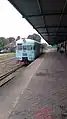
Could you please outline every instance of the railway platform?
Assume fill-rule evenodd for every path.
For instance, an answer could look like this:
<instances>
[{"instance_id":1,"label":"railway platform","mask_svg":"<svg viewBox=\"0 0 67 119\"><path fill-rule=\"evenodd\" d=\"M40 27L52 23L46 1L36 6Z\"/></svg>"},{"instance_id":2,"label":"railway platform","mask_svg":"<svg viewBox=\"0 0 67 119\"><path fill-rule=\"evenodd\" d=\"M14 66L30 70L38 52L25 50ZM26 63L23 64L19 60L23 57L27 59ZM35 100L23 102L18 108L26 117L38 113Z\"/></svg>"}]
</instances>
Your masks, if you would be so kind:
<instances>
[{"instance_id":1,"label":"railway platform","mask_svg":"<svg viewBox=\"0 0 67 119\"><path fill-rule=\"evenodd\" d=\"M40 64L37 69L37 70L33 76L31 76L31 79L28 85L23 94L21 94L19 99L17 103L10 114L8 118L11 119L66 119L66 115L64 115L63 116L64 112L66 114L66 112L65 110L67 106L67 57L63 54L58 53L53 51L54 52L49 52L45 53L37 63L39 64L40 61ZM33 70L35 70L34 68Z\"/></svg>"}]
</instances>

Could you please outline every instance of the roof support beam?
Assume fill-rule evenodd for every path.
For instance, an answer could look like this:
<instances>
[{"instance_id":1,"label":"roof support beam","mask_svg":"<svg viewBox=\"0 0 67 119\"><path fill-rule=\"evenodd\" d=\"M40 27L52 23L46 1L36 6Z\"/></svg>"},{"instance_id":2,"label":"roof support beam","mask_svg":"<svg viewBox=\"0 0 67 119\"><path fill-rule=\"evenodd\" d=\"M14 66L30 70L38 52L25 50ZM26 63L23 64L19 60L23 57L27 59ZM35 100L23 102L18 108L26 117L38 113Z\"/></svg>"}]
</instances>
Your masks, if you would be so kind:
<instances>
[{"instance_id":1,"label":"roof support beam","mask_svg":"<svg viewBox=\"0 0 67 119\"><path fill-rule=\"evenodd\" d=\"M58 32L58 31L60 27L64 14L65 9L67 4L67 0L65 0L65 3L62 10L59 23L58 24L56 31L56 37Z\"/></svg>"},{"instance_id":2,"label":"roof support beam","mask_svg":"<svg viewBox=\"0 0 67 119\"><path fill-rule=\"evenodd\" d=\"M57 36L67 36L67 34L58 34ZM57 35L52 34L50 35L49 36L55 36ZM44 34L44 37L47 36L49 35L46 34Z\"/></svg>"},{"instance_id":3,"label":"roof support beam","mask_svg":"<svg viewBox=\"0 0 67 119\"><path fill-rule=\"evenodd\" d=\"M37 3L41 14L43 14L43 12L40 2L40 0L37 0ZM46 28L47 33L49 36L49 34L46 22L45 17L43 15L44 24Z\"/></svg>"},{"instance_id":4,"label":"roof support beam","mask_svg":"<svg viewBox=\"0 0 67 119\"><path fill-rule=\"evenodd\" d=\"M46 28L46 26L41 26L43 27L38 26L35 28L39 29L42 28ZM47 26L47 28L56 28L58 26ZM59 28L67 28L67 26L59 26Z\"/></svg>"},{"instance_id":5,"label":"roof support beam","mask_svg":"<svg viewBox=\"0 0 67 119\"><path fill-rule=\"evenodd\" d=\"M40 14L28 15L24 17L31 18L29 17L34 17L47 16L52 16L57 15L61 15L61 13L56 13L50 12L52 13L42 13ZM65 15L67 15L67 13L62 13Z\"/></svg>"},{"instance_id":6,"label":"roof support beam","mask_svg":"<svg viewBox=\"0 0 67 119\"><path fill-rule=\"evenodd\" d=\"M41 32L41 34L47 34L47 32ZM49 32L50 35L52 33L53 34L57 32ZM63 33L61 34L67 33L67 32L59 32L57 33Z\"/></svg>"}]
</instances>

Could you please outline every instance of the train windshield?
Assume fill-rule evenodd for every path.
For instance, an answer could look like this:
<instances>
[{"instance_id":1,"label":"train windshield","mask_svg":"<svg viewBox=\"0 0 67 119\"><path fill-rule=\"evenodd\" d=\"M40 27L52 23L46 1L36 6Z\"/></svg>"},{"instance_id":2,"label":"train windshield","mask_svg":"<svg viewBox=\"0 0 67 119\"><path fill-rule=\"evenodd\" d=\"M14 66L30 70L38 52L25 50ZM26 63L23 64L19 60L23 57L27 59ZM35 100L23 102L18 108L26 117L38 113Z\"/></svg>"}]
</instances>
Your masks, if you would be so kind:
<instances>
[{"instance_id":1,"label":"train windshield","mask_svg":"<svg viewBox=\"0 0 67 119\"><path fill-rule=\"evenodd\" d=\"M30 45L25 45L24 47L23 45L23 50L32 50L32 46Z\"/></svg>"},{"instance_id":2,"label":"train windshield","mask_svg":"<svg viewBox=\"0 0 67 119\"><path fill-rule=\"evenodd\" d=\"M27 50L32 50L32 46L30 45L28 45L27 48Z\"/></svg>"},{"instance_id":3,"label":"train windshield","mask_svg":"<svg viewBox=\"0 0 67 119\"><path fill-rule=\"evenodd\" d=\"M22 44L17 44L17 50L22 50Z\"/></svg>"},{"instance_id":4,"label":"train windshield","mask_svg":"<svg viewBox=\"0 0 67 119\"><path fill-rule=\"evenodd\" d=\"M23 50L26 50L27 49L25 44L24 46L23 44Z\"/></svg>"}]
</instances>

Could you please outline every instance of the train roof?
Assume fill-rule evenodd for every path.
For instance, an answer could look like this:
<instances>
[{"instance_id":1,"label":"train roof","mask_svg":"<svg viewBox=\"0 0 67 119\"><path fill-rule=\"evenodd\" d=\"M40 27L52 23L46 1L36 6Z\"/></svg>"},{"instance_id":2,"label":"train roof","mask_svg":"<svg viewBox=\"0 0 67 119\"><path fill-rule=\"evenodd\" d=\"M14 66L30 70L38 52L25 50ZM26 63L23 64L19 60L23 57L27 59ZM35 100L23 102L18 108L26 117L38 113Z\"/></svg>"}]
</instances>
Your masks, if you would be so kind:
<instances>
[{"instance_id":1,"label":"train roof","mask_svg":"<svg viewBox=\"0 0 67 119\"><path fill-rule=\"evenodd\" d=\"M27 42L32 43L36 42L40 44L42 43L31 39L21 39L17 41L16 40L16 45L18 43L22 43Z\"/></svg>"}]
</instances>

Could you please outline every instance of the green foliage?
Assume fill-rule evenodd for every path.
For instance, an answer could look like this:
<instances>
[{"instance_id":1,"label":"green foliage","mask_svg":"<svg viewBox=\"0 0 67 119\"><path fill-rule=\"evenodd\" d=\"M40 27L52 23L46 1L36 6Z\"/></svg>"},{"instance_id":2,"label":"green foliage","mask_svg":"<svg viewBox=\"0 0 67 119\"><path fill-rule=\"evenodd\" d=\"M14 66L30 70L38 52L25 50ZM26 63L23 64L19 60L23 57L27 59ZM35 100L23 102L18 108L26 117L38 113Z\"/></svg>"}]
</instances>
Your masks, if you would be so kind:
<instances>
[{"instance_id":1,"label":"green foliage","mask_svg":"<svg viewBox=\"0 0 67 119\"><path fill-rule=\"evenodd\" d=\"M0 37L0 50L4 49L5 44L6 42L5 43L5 38L4 37Z\"/></svg>"},{"instance_id":2,"label":"green foliage","mask_svg":"<svg viewBox=\"0 0 67 119\"><path fill-rule=\"evenodd\" d=\"M6 38L2 37L0 37L0 50L4 49L6 45L7 45L16 39L13 37Z\"/></svg>"},{"instance_id":3,"label":"green foliage","mask_svg":"<svg viewBox=\"0 0 67 119\"><path fill-rule=\"evenodd\" d=\"M30 35L26 38L30 39L37 40L35 41L41 42L41 37L37 34L34 33L33 35Z\"/></svg>"}]
</instances>

